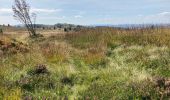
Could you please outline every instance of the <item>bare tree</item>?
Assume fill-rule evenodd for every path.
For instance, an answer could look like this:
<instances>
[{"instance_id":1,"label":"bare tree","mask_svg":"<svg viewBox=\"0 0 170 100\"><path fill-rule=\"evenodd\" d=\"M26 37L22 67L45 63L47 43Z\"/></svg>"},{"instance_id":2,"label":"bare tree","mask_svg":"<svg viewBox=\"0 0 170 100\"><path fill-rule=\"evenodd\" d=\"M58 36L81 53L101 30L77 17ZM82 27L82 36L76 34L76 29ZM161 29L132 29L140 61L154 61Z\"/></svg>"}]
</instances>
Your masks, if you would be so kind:
<instances>
[{"instance_id":1,"label":"bare tree","mask_svg":"<svg viewBox=\"0 0 170 100\"><path fill-rule=\"evenodd\" d=\"M36 18L36 14L34 12L31 17L30 12L30 7L28 3L27 4L26 0L15 0L14 5L12 7L14 14L15 15L13 15L15 19L19 21L26 26L26 27L28 31L30 36L37 36L36 31L36 25L35 27L36 23L35 25Z\"/></svg>"}]
</instances>

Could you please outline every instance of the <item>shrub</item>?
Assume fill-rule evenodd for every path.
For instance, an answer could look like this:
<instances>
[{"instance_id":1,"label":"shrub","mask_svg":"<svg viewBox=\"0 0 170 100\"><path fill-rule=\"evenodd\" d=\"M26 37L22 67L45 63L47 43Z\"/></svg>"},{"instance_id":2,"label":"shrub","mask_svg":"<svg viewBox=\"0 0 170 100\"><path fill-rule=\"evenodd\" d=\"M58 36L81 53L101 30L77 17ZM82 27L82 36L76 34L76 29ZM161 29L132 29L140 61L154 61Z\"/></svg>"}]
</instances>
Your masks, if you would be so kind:
<instances>
[{"instance_id":1,"label":"shrub","mask_svg":"<svg viewBox=\"0 0 170 100\"><path fill-rule=\"evenodd\" d=\"M0 30L0 34L3 34L3 30L1 28Z\"/></svg>"}]
</instances>

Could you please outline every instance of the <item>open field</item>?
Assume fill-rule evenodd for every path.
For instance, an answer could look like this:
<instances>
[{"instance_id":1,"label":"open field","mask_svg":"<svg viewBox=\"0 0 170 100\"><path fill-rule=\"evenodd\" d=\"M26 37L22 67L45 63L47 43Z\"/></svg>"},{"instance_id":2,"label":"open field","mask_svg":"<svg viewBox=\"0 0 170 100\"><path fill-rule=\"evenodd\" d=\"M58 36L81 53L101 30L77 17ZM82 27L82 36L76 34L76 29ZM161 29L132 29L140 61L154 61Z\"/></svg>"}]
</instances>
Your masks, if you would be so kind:
<instances>
[{"instance_id":1,"label":"open field","mask_svg":"<svg viewBox=\"0 0 170 100\"><path fill-rule=\"evenodd\" d=\"M130 29L105 28L101 27L102 28L91 28L83 29L77 32L70 32L66 33L52 30L39 30L37 31L45 36L43 37L33 39L28 37L23 30L14 30L16 29L6 30L4 35L0 35L0 80L0 99L9 100L18 100L22 99L29 100L40 100L44 99L55 100L117 100L168 100L170 97L170 28L160 28Z\"/></svg>"}]
</instances>

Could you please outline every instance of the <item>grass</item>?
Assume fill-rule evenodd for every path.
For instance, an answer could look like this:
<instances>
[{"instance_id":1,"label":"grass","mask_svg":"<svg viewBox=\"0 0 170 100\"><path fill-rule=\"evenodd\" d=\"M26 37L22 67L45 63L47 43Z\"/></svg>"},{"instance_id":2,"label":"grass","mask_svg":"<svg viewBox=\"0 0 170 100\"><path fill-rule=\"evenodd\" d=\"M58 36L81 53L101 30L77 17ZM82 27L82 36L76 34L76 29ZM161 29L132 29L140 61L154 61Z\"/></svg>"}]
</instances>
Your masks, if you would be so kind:
<instances>
[{"instance_id":1,"label":"grass","mask_svg":"<svg viewBox=\"0 0 170 100\"><path fill-rule=\"evenodd\" d=\"M170 28L161 28L129 29L103 28L93 28L91 29L84 29L78 32L74 32L61 35L50 36L38 39L20 38L20 36L6 35L1 36L0 41L0 77L2 81L0 81L0 99L11 100L15 100L32 98L37 99L54 99L89 100L106 100L110 99L119 100L133 100L168 99L169 97L168 87L169 82L168 80L170 76L170 41ZM37 66L42 64L45 66L48 73L33 74L37 68ZM164 80L162 84L161 86L159 82ZM4 46L6 46L6 50L3 50Z\"/></svg>"}]
</instances>

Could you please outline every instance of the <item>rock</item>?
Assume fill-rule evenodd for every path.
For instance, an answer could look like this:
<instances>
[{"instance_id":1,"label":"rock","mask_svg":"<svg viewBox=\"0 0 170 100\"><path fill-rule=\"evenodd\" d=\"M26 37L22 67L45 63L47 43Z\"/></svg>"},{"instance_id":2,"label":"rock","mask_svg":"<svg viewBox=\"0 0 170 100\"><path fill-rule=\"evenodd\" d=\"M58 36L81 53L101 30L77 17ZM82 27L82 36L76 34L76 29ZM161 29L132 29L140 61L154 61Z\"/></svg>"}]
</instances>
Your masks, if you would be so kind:
<instances>
[{"instance_id":1,"label":"rock","mask_svg":"<svg viewBox=\"0 0 170 100\"><path fill-rule=\"evenodd\" d=\"M165 84L166 88L170 88L170 79L166 79Z\"/></svg>"},{"instance_id":2,"label":"rock","mask_svg":"<svg viewBox=\"0 0 170 100\"><path fill-rule=\"evenodd\" d=\"M1 49L0 51L0 57L4 56L3 55L3 51Z\"/></svg>"},{"instance_id":3,"label":"rock","mask_svg":"<svg viewBox=\"0 0 170 100\"><path fill-rule=\"evenodd\" d=\"M41 64L36 66L35 71L34 73L37 74L42 74L49 73L47 69L46 65Z\"/></svg>"},{"instance_id":4,"label":"rock","mask_svg":"<svg viewBox=\"0 0 170 100\"><path fill-rule=\"evenodd\" d=\"M73 85L73 80L71 78L67 77L63 77L61 80L62 83L65 84L69 85Z\"/></svg>"},{"instance_id":5,"label":"rock","mask_svg":"<svg viewBox=\"0 0 170 100\"><path fill-rule=\"evenodd\" d=\"M158 90L162 96L163 99L164 95L166 97L170 97L170 78L169 78L158 77L154 79L155 86L159 89Z\"/></svg>"},{"instance_id":6,"label":"rock","mask_svg":"<svg viewBox=\"0 0 170 100\"><path fill-rule=\"evenodd\" d=\"M154 77L154 82L157 88L158 86L160 88L165 86L165 78L160 77L156 77L155 79Z\"/></svg>"}]
</instances>

